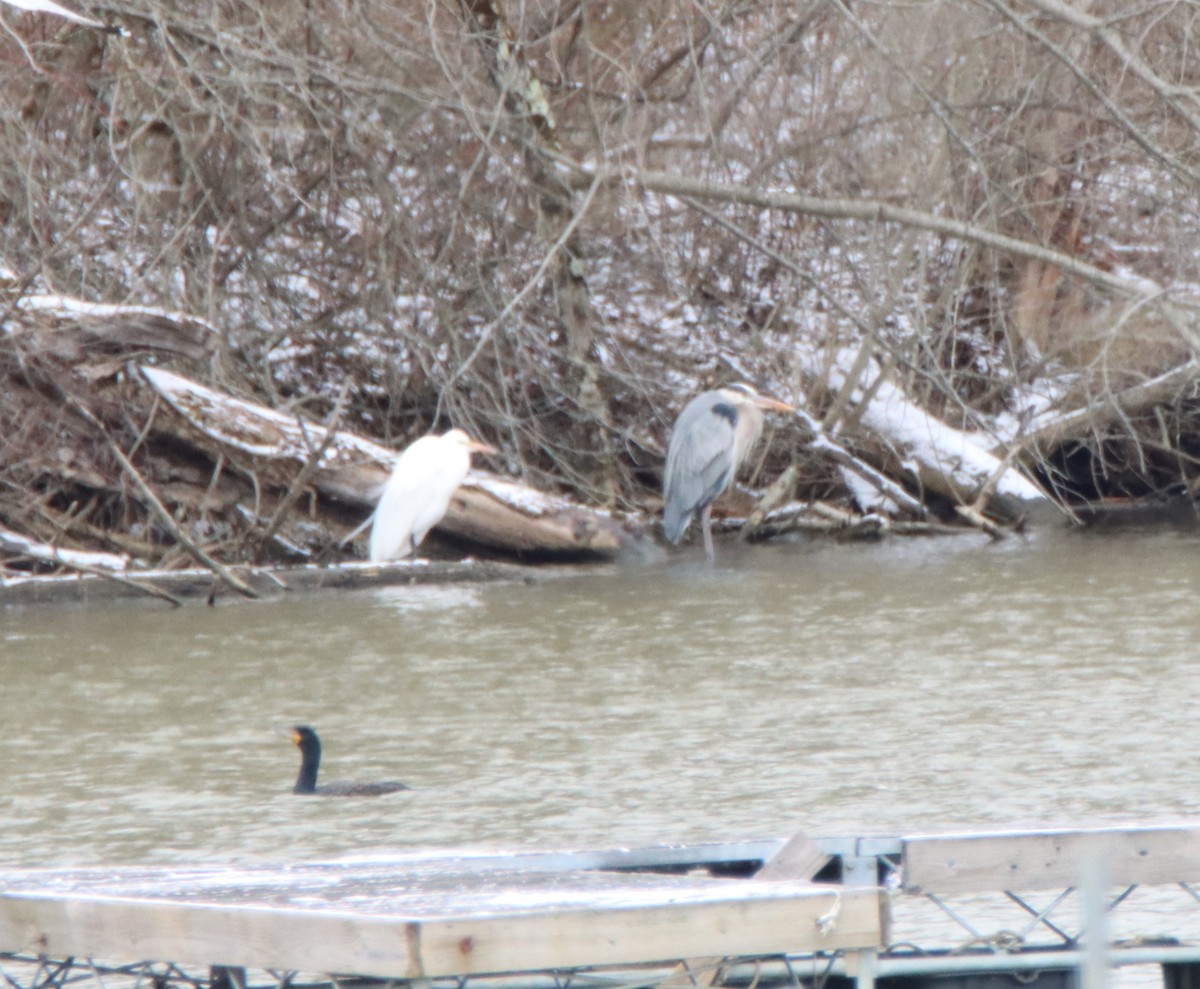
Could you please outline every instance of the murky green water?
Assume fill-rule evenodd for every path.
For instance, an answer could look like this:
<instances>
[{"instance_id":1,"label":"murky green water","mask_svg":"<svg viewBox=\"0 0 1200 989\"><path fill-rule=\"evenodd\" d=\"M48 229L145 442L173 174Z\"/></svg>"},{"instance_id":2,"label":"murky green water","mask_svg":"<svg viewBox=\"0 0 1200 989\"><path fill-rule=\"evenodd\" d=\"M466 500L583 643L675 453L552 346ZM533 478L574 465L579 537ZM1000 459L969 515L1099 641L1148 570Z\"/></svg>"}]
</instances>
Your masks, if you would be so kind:
<instances>
[{"instance_id":1,"label":"murky green water","mask_svg":"<svg viewBox=\"0 0 1200 989\"><path fill-rule=\"evenodd\" d=\"M818 834L1169 822L1200 814L1196 744L1200 739L1200 532L1186 528L1094 533L1050 529L996 546L975 536L844 545L807 541L750 548L727 545L713 569L686 551L653 568L607 569L531 584L381 590L172 610L158 603L0 612L0 779L0 865L307 859L438 847L599 846L777 836L801 827ZM416 790L376 800L319 800L291 796L298 754L277 729L300 721L316 725L326 745L322 778L402 778Z\"/></svg>"}]
</instances>

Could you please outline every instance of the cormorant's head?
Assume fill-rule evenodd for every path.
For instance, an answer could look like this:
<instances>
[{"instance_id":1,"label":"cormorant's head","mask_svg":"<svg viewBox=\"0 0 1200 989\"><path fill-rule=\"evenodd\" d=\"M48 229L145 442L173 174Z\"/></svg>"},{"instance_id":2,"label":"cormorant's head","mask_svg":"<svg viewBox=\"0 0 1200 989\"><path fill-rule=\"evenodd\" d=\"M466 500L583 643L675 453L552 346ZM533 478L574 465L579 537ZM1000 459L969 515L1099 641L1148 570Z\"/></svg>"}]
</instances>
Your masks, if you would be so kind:
<instances>
[{"instance_id":1,"label":"cormorant's head","mask_svg":"<svg viewBox=\"0 0 1200 989\"><path fill-rule=\"evenodd\" d=\"M320 750L320 742L314 729L306 725L298 725L291 728L290 735L292 742L304 753Z\"/></svg>"}]
</instances>

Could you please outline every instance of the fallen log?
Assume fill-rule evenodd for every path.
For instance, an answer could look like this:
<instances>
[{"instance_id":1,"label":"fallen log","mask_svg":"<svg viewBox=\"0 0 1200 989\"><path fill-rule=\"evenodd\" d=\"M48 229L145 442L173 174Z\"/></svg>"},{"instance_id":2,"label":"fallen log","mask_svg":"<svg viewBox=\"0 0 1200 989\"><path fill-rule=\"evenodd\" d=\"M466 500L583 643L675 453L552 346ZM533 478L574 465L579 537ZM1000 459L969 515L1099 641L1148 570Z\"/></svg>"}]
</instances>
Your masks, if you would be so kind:
<instances>
[{"instance_id":1,"label":"fallen log","mask_svg":"<svg viewBox=\"0 0 1200 989\"><path fill-rule=\"evenodd\" d=\"M996 495L1022 502L1045 502L1048 496L1015 468L1005 465L971 434L948 425L918 406L897 387L884 381L858 410L860 423L885 440L917 478L921 487L941 494L960 504L972 504L1000 472L990 490Z\"/></svg>"},{"instance_id":2,"label":"fallen log","mask_svg":"<svg viewBox=\"0 0 1200 989\"><path fill-rule=\"evenodd\" d=\"M1145 413L1149 409L1171 402L1184 390L1193 386L1200 373L1200 360L1191 360L1151 379L1088 401L1082 406L1066 411L1052 411L1033 418L1028 429L1015 439L1023 454L1041 455L1071 440L1084 438L1125 418Z\"/></svg>"},{"instance_id":3,"label":"fallen log","mask_svg":"<svg viewBox=\"0 0 1200 989\"><path fill-rule=\"evenodd\" d=\"M847 411L843 421L856 423L860 450L856 453L801 406L793 414L811 436L810 450L835 462L852 493L870 492L870 499L891 513L903 511L925 520L930 512L923 495L933 492L955 505L974 506L975 513L957 513L962 520L995 534L994 523L984 522L983 510L1003 520L1021 516L1013 505L1051 504L1047 495L1010 463L994 455L977 436L949 425L922 408L899 387L881 377L881 368L874 360L846 352L828 364L814 359L808 373L837 395ZM763 524L763 532L778 532L778 526ZM874 380L868 389L860 384L869 374ZM735 362L727 361L732 369L744 374Z\"/></svg>"},{"instance_id":4,"label":"fallen log","mask_svg":"<svg viewBox=\"0 0 1200 989\"><path fill-rule=\"evenodd\" d=\"M155 423L155 431L165 431L205 451L215 461L222 457L267 483L287 490L298 471L310 466L310 484L317 493L352 506L372 511L398 456L394 451L352 432L337 429L330 440L326 427L224 394L179 374L159 368L141 366L142 378L175 414ZM457 538L510 553L555 556L614 556L634 535L612 517L474 468L453 498L439 529ZM320 447L325 447L314 468L309 464Z\"/></svg>"},{"instance_id":5,"label":"fallen log","mask_svg":"<svg viewBox=\"0 0 1200 989\"><path fill-rule=\"evenodd\" d=\"M304 592L332 589L350 590L377 587L506 581L528 582L537 576L531 568L491 561L421 561L380 565L354 562L328 567L309 565L297 567L258 567L238 568L239 575L262 598L276 597L289 591ZM188 601L211 603L215 588L213 574L206 569L130 571L114 575L93 574L77 566L78 573L67 576L36 575L0 576L0 607L99 602L149 593L175 605Z\"/></svg>"},{"instance_id":6,"label":"fallen log","mask_svg":"<svg viewBox=\"0 0 1200 989\"><path fill-rule=\"evenodd\" d=\"M74 569L93 571L100 569L116 572L124 571L131 564L128 557L108 553L80 551L58 547L39 542L19 533L0 527L0 551L15 556Z\"/></svg>"},{"instance_id":7,"label":"fallen log","mask_svg":"<svg viewBox=\"0 0 1200 989\"><path fill-rule=\"evenodd\" d=\"M959 513L964 520L978 525L985 512L1000 518L1013 518L1013 504L1024 506L1051 504L1046 493L1012 464L993 454L981 437L945 423L917 404L898 386L887 380L874 360L868 360L857 375L851 375L841 366L853 367L855 355L849 355L845 362L834 361L828 371L827 387L840 392L850 391L846 397L847 419L881 444L878 460L884 461L869 480L859 469L857 473L878 488L877 477L902 477L913 490L934 493L957 505L974 507L975 515ZM879 489L894 501L897 491L891 486ZM860 384L868 374L874 380L868 389Z\"/></svg>"},{"instance_id":8,"label":"fallen log","mask_svg":"<svg viewBox=\"0 0 1200 989\"><path fill-rule=\"evenodd\" d=\"M129 558L100 553L90 553L63 549L38 543L23 536L0 527L0 552L19 558L50 564L78 575L117 583L137 594L146 594L166 601L174 606L182 604L177 598L151 583L139 582L127 576L125 569L130 563ZM0 573L0 604L7 603L4 592L9 584L23 580L62 579L58 578L25 577L5 578ZM72 587L79 582L73 581Z\"/></svg>"}]
</instances>

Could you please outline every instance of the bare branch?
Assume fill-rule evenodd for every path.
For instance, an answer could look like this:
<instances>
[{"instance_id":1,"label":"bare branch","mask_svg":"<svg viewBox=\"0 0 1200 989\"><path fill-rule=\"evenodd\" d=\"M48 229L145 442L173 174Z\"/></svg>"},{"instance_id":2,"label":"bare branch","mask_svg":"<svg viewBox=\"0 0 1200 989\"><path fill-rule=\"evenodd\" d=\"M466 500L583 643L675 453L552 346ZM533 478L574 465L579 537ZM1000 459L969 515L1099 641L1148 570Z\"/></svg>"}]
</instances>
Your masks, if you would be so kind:
<instances>
[{"instance_id":1,"label":"bare branch","mask_svg":"<svg viewBox=\"0 0 1200 989\"><path fill-rule=\"evenodd\" d=\"M1135 297L1161 293L1161 288L1148 282L1119 276L1058 251L998 233L993 230L876 200L832 199L759 189L732 182L718 183L677 174L649 171L626 172L611 168L594 169L577 163L568 163L577 171L581 185L599 181L607 185L634 184L647 190L674 196L754 206L830 219L855 220L876 224L893 223L944 235L1051 264L1098 286Z\"/></svg>"},{"instance_id":2,"label":"bare branch","mask_svg":"<svg viewBox=\"0 0 1200 989\"><path fill-rule=\"evenodd\" d=\"M1200 131L1200 116L1188 109L1179 99L1182 95L1195 101L1198 91L1193 87L1182 87L1167 83L1141 58L1127 47L1119 34L1099 18L1072 7L1060 0L1025 0L1043 12L1091 33L1106 45L1117 57L1122 65L1128 68L1159 95L1193 130Z\"/></svg>"},{"instance_id":3,"label":"bare branch","mask_svg":"<svg viewBox=\"0 0 1200 989\"><path fill-rule=\"evenodd\" d=\"M221 580L237 592L249 598L259 598L259 594L225 566L210 556L184 532L96 416L80 402L73 399L72 403L78 412L93 425L104 438L126 474L138 489L146 503L158 520L193 557L211 570Z\"/></svg>"}]
</instances>

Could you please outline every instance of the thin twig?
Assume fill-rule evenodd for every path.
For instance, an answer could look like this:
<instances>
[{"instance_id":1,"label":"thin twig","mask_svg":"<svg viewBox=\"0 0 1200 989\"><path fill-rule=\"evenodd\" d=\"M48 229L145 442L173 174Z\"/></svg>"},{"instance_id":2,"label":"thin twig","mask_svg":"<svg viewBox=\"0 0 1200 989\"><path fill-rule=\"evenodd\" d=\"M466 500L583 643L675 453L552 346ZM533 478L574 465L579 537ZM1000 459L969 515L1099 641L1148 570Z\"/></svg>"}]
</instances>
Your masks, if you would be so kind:
<instances>
[{"instance_id":1,"label":"thin twig","mask_svg":"<svg viewBox=\"0 0 1200 989\"><path fill-rule=\"evenodd\" d=\"M546 252L534 274L527 279L523 287L511 298L502 311L481 330L474 348L449 377L444 387L448 387L464 375L481 353L495 331L534 288L538 286L551 263L567 243L588 210L596 192L602 183L598 175L589 186L582 202L575 210L571 220L567 223L559 236Z\"/></svg>"},{"instance_id":2,"label":"thin twig","mask_svg":"<svg viewBox=\"0 0 1200 989\"><path fill-rule=\"evenodd\" d=\"M100 432L127 475L141 493L151 511L172 534L178 543L235 591L249 598L256 599L260 597L259 593L233 573L225 566L207 554L196 542L186 535L153 491L96 416L76 398L70 395L69 400L76 410Z\"/></svg>"},{"instance_id":3,"label":"thin twig","mask_svg":"<svg viewBox=\"0 0 1200 989\"><path fill-rule=\"evenodd\" d=\"M334 406L325 424L325 434L321 443L313 448L301 469L291 483L286 493L277 506L269 521L261 538L261 544L265 545L274 537L284 518L307 486L309 480L320 464L326 452L336 438L338 425L343 417L349 392L349 380L343 384ZM301 430L305 429L303 420L298 420Z\"/></svg>"},{"instance_id":4,"label":"thin twig","mask_svg":"<svg viewBox=\"0 0 1200 989\"><path fill-rule=\"evenodd\" d=\"M1194 88L1169 83L1157 74L1151 66L1134 51L1127 47L1118 33L1103 20L1058 0L1027 0L1035 7L1047 14L1092 34L1107 46L1116 57L1122 67L1132 72L1158 94L1169 107L1195 131L1200 131L1200 116L1190 110L1179 101L1178 96L1194 96Z\"/></svg>"},{"instance_id":5,"label":"thin twig","mask_svg":"<svg viewBox=\"0 0 1200 989\"><path fill-rule=\"evenodd\" d=\"M1029 37L1037 41L1073 74L1097 101L1141 148L1172 172L1194 183L1200 180L1200 174L1186 166L1180 156L1172 154L1154 142L1129 116L1105 90L1099 82L1090 76L1078 62L1034 25L1031 19L1023 17L1000 0L984 0L994 9ZM1057 6L1053 12L1059 13Z\"/></svg>"}]
</instances>

